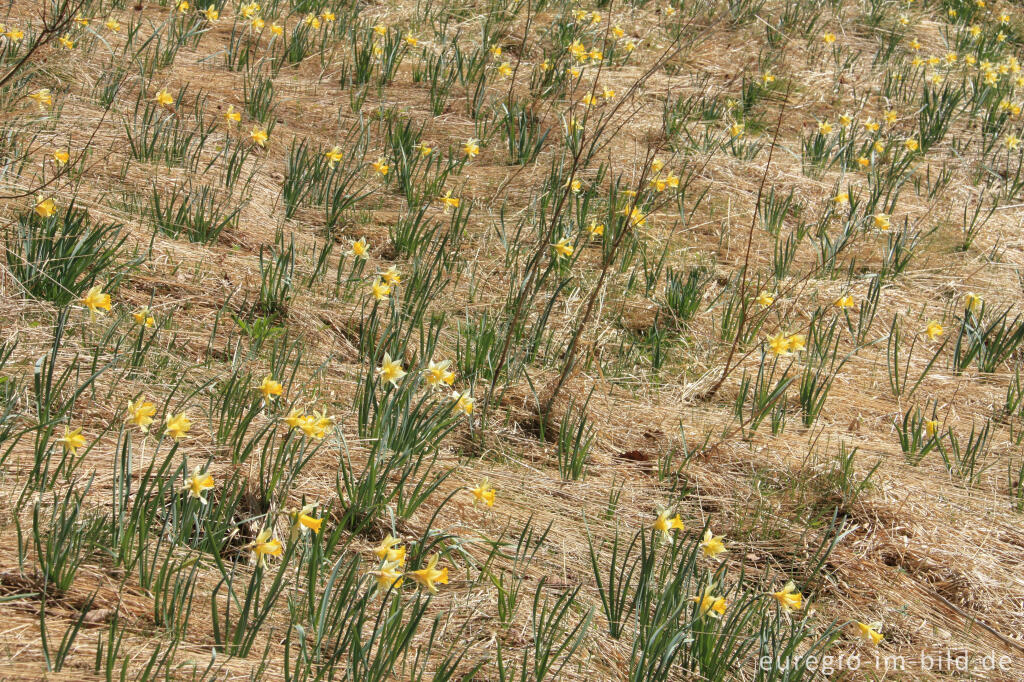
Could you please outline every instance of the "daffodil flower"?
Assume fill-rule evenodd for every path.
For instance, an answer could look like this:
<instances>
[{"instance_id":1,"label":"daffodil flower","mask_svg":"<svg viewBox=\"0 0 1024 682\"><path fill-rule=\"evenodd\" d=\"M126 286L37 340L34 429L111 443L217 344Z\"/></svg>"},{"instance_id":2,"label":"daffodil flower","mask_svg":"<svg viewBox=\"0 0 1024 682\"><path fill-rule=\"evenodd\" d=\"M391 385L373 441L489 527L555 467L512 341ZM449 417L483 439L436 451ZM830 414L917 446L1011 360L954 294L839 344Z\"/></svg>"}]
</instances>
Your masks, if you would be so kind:
<instances>
[{"instance_id":1,"label":"daffodil flower","mask_svg":"<svg viewBox=\"0 0 1024 682\"><path fill-rule=\"evenodd\" d=\"M364 236L358 240L353 241L347 254L353 256L358 259L364 259L368 257L368 245Z\"/></svg>"},{"instance_id":2,"label":"daffodil flower","mask_svg":"<svg viewBox=\"0 0 1024 682\"><path fill-rule=\"evenodd\" d=\"M199 500L202 505L206 505L205 492L215 487L215 483L214 478L199 465L197 465L182 490L182 492L187 492L189 497Z\"/></svg>"},{"instance_id":3,"label":"daffodil flower","mask_svg":"<svg viewBox=\"0 0 1024 682\"><path fill-rule=\"evenodd\" d=\"M273 530L269 528L265 528L259 532L254 541L246 546L253 552L253 562L261 567L266 567L266 556L280 557L283 552L283 546L280 541L273 537Z\"/></svg>"},{"instance_id":4,"label":"daffodil flower","mask_svg":"<svg viewBox=\"0 0 1024 682\"><path fill-rule=\"evenodd\" d=\"M489 483L488 479L484 477L483 481L469 491L474 495L474 504L478 502L484 503L488 507L493 507L495 500L495 490Z\"/></svg>"},{"instance_id":5,"label":"daffodil flower","mask_svg":"<svg viewBox=\"0 0 1024 682\"><path fill-rule=\"evenodd\" d=\"M834 305L838 308L843 309L850 308L854 306L854 298L850 295L844 295L835 301Z\"/></svg>"},{"instance_id":6,"label":"daffodil flower","mask_svg":"<svg viewBox=\"0 0 1024 682\"><path fill-rule=\"evenodd\" d=\"M86 441L81 432L81 427L70 431L65 425L63 437L57 441L62 445L65 451L75 456L78 450L86 445Z\"/></svg>"},{"instance_id":7,"label":"daffodil flower","mask_svg":"<svg viewBox=\"0 0 1024 682\"><path fill-rule=\"evenodd\" d=\"M574 248L570 241L570 237L564 237L559 239L557 243L551 245L556 255L559 260L573 256Z\"/></svg>"},{"instance_id":8,"label":"daffodil flower","mask_svg":"<svg viewBox=\"0 0 1024 682\"><path fill-rule=\"evenodd\" d=\"M443 388L444 384L452 385L455 378L454 372L449 371L450 361L446 360L439 362L435 362L431 360L424 372L425 379L428 385L434 388Z\"/></svg>"},{"instance_id":9,"label":"daffodil flower","mask_svg":"<svg viewBox=\"0 0 1024 682\"><path fill-rule=\"evenodd\" d=\"M864 623L860 622L856 622L859 637L866 642L877 646L884 638L884 635L879 632L882 626L881 622Z\"/></svg>"},{"instance_id":10,"label":"daffodil flower","mask_svg":"<svg viewBox=\"0 0 1024 682\"><path fill-rule=\"evenodd\" d=\"M382 280L376 280L372 285L371 290L374 297L377 301L387 301L392 289L388 283Z\"/></svg>"},{"instance_id":11,"label":"daffodil flower","mask_svg":"<svg viewBox=\"0 0 1024 682\"><path fill-rule=\"evenodd\" d=\"M475 400L465 393L461 393L457 391L453 391L452 395L452 399L455 400L455 408L462 412L465 416L472 416Z\"/></svg>"},{"instance_id":12,"label":"daffodil flower","mask_svg":"<svg viewBox=\"0 0 1024 682\"><path fill-rule=\"evenodd\" d=\"M380 560L398 565L404 564L406 557L406 549L401 545L401 541L393 536L389 533L373 551Z\"/></svg>"},{"instance_id":13,"label":"daffodil flower","mask_svg":"<svg viewBox=\"0 0 1024 682\"><path fill-rule=\"evenodd\" d=\"M392 561L388 561L383 563L379 570L372 572L376 577L377 589L385 591L392 588L397 589L402 585L403 579L403 575L400 569L401 565L397 562Z\"/></svg>"},{"instance_id":14,"label":"daffodil flower","mask_svg":"<svg viewBox=\"0 0 1024 682\"><path fill-rule=\"evenodd\" d=\"M449 189L444 196L438 197L438 201L444 206L444 211L447 213L450 209L459 207L460 203L460 198L451 196L451 192Z\"/></svg>"},{"instance_id":15,"label":"daffodil flower","mask_svg":"<svg viewBox=\"0 0 1024 682\"><path fill-rule=\"evenodd\" d=\"M788 581L780 591L774 592L772 596L775 598L784 612L788 613L794 610L799 610L802 608L803 596L796 588L793 581Z\"/></svg>"},{"instance_id":16,"label":"daffodil flower","mask_svg":"<svg viewBox=\"0 0 1024 682\"><path fill-rule=\"evenodd\" d=\"M281 383L274 380L269 375L264 378L262 382L257 388L262 393L264 401L269 401L276 397L281 396L283 392L283 387Z\"/></svg>"},{"instance_id":17,"label":"daffodil flower","mask_svg":"<svg viewBox=\"0 0 1024 682\"><path fill-rule=\"evenodd\" d=\"M269 138L267 130L259 126L254 126L250 133L250 139L262 148L264 149Z\"/></svg>"},{"instance_id":18,"label":"daffodil flower","mask_svg":"<svg viewBox=\"0 0 1024 682\"><path fill-rule=\"evenodd\" d=\"M434 554L430 558L426 567L422 569L409 572L406 574L421 586L433 593L439 592L436 586L437 583L448 584L448 571L447 567L439 570L436 568L438 561L438 555Z\"/></svg>"},{"instance_id":19,"label":"daffodil flower","mask_svg":"<svg viewBox=\"0 0 1024 682\"><path fill-rule=\"evenodd\" d=\"M929 338L930 340L934 340L943 335L943 328L937 321L931 321L926 325L925 333Z\"/></svg>"},{"instance_id":20,"label":"daffodil flower","mask_svg":"<svg viewBox=\"0 0 1024 682\"><path fill-rule=\"evenodd\" d=\"M672 517L672 508L668 508L659 511L653 526L654 530L662 533L662 541L667 542L671 540L671 531L676 530L684 530L685 526L678 514Z\"/></svg>"},{"instance_id":21,"label":"daffodil flower","mask_svg":"<svg viewBox=\"0 0 1024 682\"><path fill-rule=\"evenodd\" d=\"M292 523L290 533L290 541L294 542L302 535L310 531L316 534L320 533L323 522L323 518L316 518L311 515L316 508L316 504L307 504L300 509L291 513Z\"/></svg>"},{"instance_id":22,"label":"daffodil flower","mask_svg":"<svg viewBox=\"0 0 1024 682\"><path fill-rule=\"evenodd\" d=\"M56 204L52 198L45 198L41 196L38 196L34 208L35 213L42 218L49 218L56 214L57 210Z\"/></svg>"},{"instance_id":23,"label":"daffodil flower","mask_svg":"<svg viewBox=\"0 0 1024 682\"><path fill-rule=\"evenodd\" d=\"M151 310L145 306L132 313L132 316L135 323L143 327L153 327L155 323L155 319L153 316Z\"/></svg>"},{"instance_id":24,"label":"daffodil flower","mask_svg":"<svg viewBox=\"0 0 1024 682\"><path fill-rule=\"evenodd\" d=\"M88 290L78 301L79 305L89 309L91 318L93 318L98 314L102 315L104 310L108 312L111 310L111 299L109 294L103 292L101 285L95 285Z\"/></svg>"},{"instance_id":25,"label":"daffodil flower","mask_svg":"<svg viewBox=\"0 0 1024 682\"><path fill-rule=\"evenodd\" d=\"M223 115L225 119L229 125L234 125L241 121L241 114L235 110L233 105L229 105L228 108Z\"/></svg>"},{"instance_id":26,"label":"daffodil flower","mask_svg":"<svg viewBox=\"0 0 1024 682\"><path fill-rule=\"evenodd\" d=\"M381 366L377 369L376 374L384 381L392 384L392 386L397 387L398 383L407 373L402 367L401 361L393 361L389 354L385 351Z\"/></svg>"},{"instance_id":27,"label":"daffodil flower","mask_svg":"<svg viewBox=\"0 0 1024 682\"><path fill-rule=\"evenodd\" d=\"M136 426L144 433L148 433L150 425L153 424L156 408L154 404L143 399L136 401L129 401L126 421Z\"/></svg>"},{"instance_id":28,"label":"daffodil flower","mask_svg":"<svg viewBox=\"0 0 1024 682\"><path fill-rule=\"evenodd\" d=\"M464 143L463 150L468 158L474 158L479 154L480 150L478 142L475 138L471 138Z\"/></svg>"},{"instance_id":29,"label":"daffodil flower","mask_svg":"<svg viewBox=\"0 0 1024 682\"><path fill-rule=\"evenodd\" d=\"M341 150L338 146L335 146L326 152L325 151L325 156L333 168L336 164L343 159L343 154Z\"/></svg>"},{"instance_id":30,"label":"daffodil flower","mask_svg":"<svg viewBox=\"0 0 1024 682\"><path fill-rule=\"evenodd\" d=\"M724 597L714 595L715 584L707 584L701 593L690 598L690 601L698 605L700 616L708 615L714 618L718 618L725 613L727 607L727 603Z\"/></svg>"},{"instance_id":31,"label":"daffodil flower","mask_svg":"<svg viewBox=\"0 0 1024 682\"><path fill-rule=\"evenodd\" d=\"M191 427L191 422L187 417L183 411L180 415L176 415L167 414L165 425L165 434L173 438L174 440L179 441L186 436Z\"/></svg>"},{"instance_id":32,"label":"daffodil flower","mask_svg":"<svg viewBox=\"0 0 1024 682\"><path fill-rule=\"evenodd\" d=\"M714 536L710 528L706 529L699 546L701 550L706 556L714 558L719 554L727 551L723 541L724 536Z\"/></svg>"},{"instance_id":33,"label":"daffodil flower","mask_svg":"<svg viewBox=\"0 0 1024 682\"><path fill-rule=\"evenodd\" d=\"M160 106L169 108L173 108L175 100L173 96L164 88L157 92L153 100Z\"/></svg>"}]
</instances>

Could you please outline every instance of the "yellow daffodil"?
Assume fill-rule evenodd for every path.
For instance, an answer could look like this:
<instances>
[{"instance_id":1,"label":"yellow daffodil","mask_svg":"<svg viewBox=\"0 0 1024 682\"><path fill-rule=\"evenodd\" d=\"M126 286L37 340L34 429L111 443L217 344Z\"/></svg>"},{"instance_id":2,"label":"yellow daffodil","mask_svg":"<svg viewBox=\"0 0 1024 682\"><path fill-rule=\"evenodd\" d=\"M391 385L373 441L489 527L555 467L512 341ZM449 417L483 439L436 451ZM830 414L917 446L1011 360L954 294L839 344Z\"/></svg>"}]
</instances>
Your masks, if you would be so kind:
<instances>
[{"instance_id":1,"label":"yellow daffodil","mask_svg":"<svg viewBox=\"0 0 1024 682\"><path fill-rule=\"evenodd\" d=\"M325 151L325 156L329 162L332 167L336 164L343 159L343 153L338 146L335 146L326 152Z\"/></svg>"},{"instance_id":2,"label":"yellow daffodil","mask_svg":"<svg viewBox=\"0 0 1024 682\"><path fill-rule=\"evenodd\" d=\"M425 379L428 385L434 388L442 388L446 384L449 386L454 383L455 376L454 372L449 371L450 361L446 360L439 362L435 362L431 360L424 371Z\"/></svg>"},{"instance_id":3,"label":"yellow daffodil","mask_svg":"<svg viewBox=\"0 0 1024 682\"><path fill-rule=\"evenodd\" d=\"M45 198L41 196L38 196L34 207L34 211L40 218L49 218L55 215L57 211L56 204L52 198Z\"/></svg>"},{"instance_id":4,"label":"yellow daffodil","mask_svg":"<svg viewBox=\"0 0 1024 682\"><path fill-rule=\"evenodd\" d=\"M777 356L788 355L788 342L784 333L780 332L766 340L772 353Z\"/></svg>"},{"instance_id":5,"label":"yellow daffodil","mask_svg":"<svg viewBox=\"0 0 1024 682\"><path fill-rule=\"evenodd\" d=\"M186 436L191 427L191 422L187 417L183 411L182 413L176 416L168 414L166 418L165 434L173 438L174 440L179 441Z\"/></svg>"},{"instance_id":6,"label":"yellow daffodil","mask_svg":"<svg viewBox=\"0 0 1024 682\"><path fill-rule=\"evenodd\" d=\"M268 132L265 128L258 126L254 126L250 132L250 139L262 148L264 149L269 138Z\"/></svg>"},{"instance_id":7,"label":"yellow daffodil","mask_svg":"<svg viewBox=\"0 0 1024 682\"><path fill-rule=\"evenodd\" d=\"M978 295L972 292L968 292L964 297L964 304L967 311L971 313L977 313L980 309L983 303L983 299Z\"/></svg>"},{"instance_id":8,"label":"yellow daffodil","mask_svg":"<svg viewBox=\"0 0 1024 682\"><path fill-rule=\"evenodd\" d=\"M484 504L488 507L493 507L495 500L495 490L489 483L487 478L484 478L483 481L469 491L474 495L474 504L480 502Z\"/></svg>"},{"instance_id":9,"label":"yellow daffodil","mask_svg":"<svg viewBox=\"0 0 1024 682\"><path fill-rule=\"evenodd\" d=\"M70 36L66 34L58 39L59 43L66 49L70 50L74 48L74 41L69 37Z\"/></svg>"},{"instance_id":10,"label":"yellow daffodil","mask_svg":"<svg viewBox=\"0 0 1024 682\"><path fill-rule=\"evenodd\" d=\"M311 515L317 506L314 504L306 504L301 509L289 513L292 519L292 523L290 531L290 541L293 542L310 530L315 534L320 533L323 522L323 518L317 518Z\"/></svg>"},{"instance_id":11,"label":"yellow daffodil","mask_svg":"<svg viewBox=\"0 0 1024 682\"><path fill-rule=\"evenodd\" d=\"M671 531L676 530L684 530L685 526L678 514L672 517L672 508L668 508L659 511L653 526L654 530L662 533L662 541L667 542L671 540Z\"/></svg>"},{"instance_id":12,"label":"yellow daffodil","mask_svg":"<svg viewBox=\"0 0 1024 682\"><path fill-rule=\"evenodd\" d=\"M755 300L757 303L763 307L768 307L772 305L774 301L773 295L766 291L761 291Z\"/></svg>"},{"instance_id":13,"label":"yellow daffodil","mask_svg":"<svg viewBox=\"0 0 1024 682\"><path fill-rule=\"evenodd\" d=\"M43 110L52 107L53 103L51 92L48 88L43 88L33 92L28 95L29 98L36 102L40 109Z\"/></svg>"},{"instance_id":14,"label":"yellow daffodil","mask_svg":"<svg viewBox=\"0 0 1024 682\"><path fill-rule=\"evenodd\" d=\"M410 46L414 47L418 46L418 40L411 32L407 32L404 38L405 42Z\"/></svg>"},{"instance_id":15,"label":"yellow daffodil","mask_svg":"<svg viewBox=\"0 0 1024 682\"><path fill-rule=\"evenodd\" d=\"M116 33L120 31L121 25L119 21L114 18L109 18L103 25L109 30Z\"/></svg>"},{"instance_id":16,"label":"yellow daffodil","mask_svg":"<svg viewBox=\"0 0 1024 682\"><path fill-rule=\"evenodd\" d=\"M132 313L132 317L135 323L140 326L149 328L155 326L155 319L147 305Z\"/></svg>"},{"instance_id":17,"label":"yellow daffodil","mask_svg":"<svg viewBox=\"0 0 1024 682\"><path fill-rule=\"evenodd\" d=\"M254 541L247 546L253 552L253 562L261 567L266 567L266 556L280 557L283 552L283 546L280 541L273 537L273 530L269 528L265 528L259 532Z\"/></svg>"},{"instance_id":18,"label":"yellow daffodil","mask_svg":"<svg viewBox=\"0 0 1024 682\"><path fill-rule=\"evenodd\" d=\"M497 67L497 71L499 75L506 78L512 75L513 70L509 62L504 62Z\"/></svg>"},{"instance_id":19,"label":"yellow daffodil","mask_svg":"<svg viewBox=\"0 0 1024 682\"><path fill-rule=\"evenodd\" d=\"M94 285L78 300L78 304L90 310L90 317L94 317L98 314L103 315L102 311L110 312L111 308L111 303L110 294L103 293L101 285Z\"/></svg>"},{"instance_id":20,"label":"yellow daffodil","mask_svg":"<svg viewBox=\"0 0 1024 682\"><path fill-rule=\"evenodd\" d=\"M803 596L796 588L793 581L788 581L780 591L774 592L772 596L775 598L784 612L788 613L794 610L799 610L802 608Z\"/></svg>"},{"instance_id":21,"label":"yellow daffodil","mask_svg":"<svg viewBox=\"0 0 1024 682\"><path fill-rule=\"evenodd\" d=\"M457 391L452 391L452 398L455 402L455 408L467 416L471 416L474 409L474 399L465 393L461 393Z\"/></svg>"},{"instance_id":22,"label":"yellow daffodil","mask_svg":"<svg viewBox=\"0 0 1024 682\"><path fill-rule=\"evenodd\" d=\"M211 4L206 9L201 12L209 23L216 23L219 19L219 12L215 6Z\"/></svg>"},{"instance_id":23,"label":"yellow daffodil","mask_svg":"<svg viewBox=\"0 0 1024 682\"><path fill-rule=\"evenodd\" d=\"M451 192L449 189L444 196L438 197L438 201L444 206L445 213L449 211L449 209L458 208L460 204L459 197L451 197Z\"/></svg>"},{"instance_id":24,"label":"yellow daffodil","mask_svg":"<svg viewBox=\"0 0 1024 682\"><path fill-rule=\"evenodd\" d=\"M603 236L605 227L604 224L597 223L594 219L587 225L586 229L591 239L596 239Z\"/></svg>"},{"instance_id":25,"label":"yellow daffodil","mask_svg":"<svg viewBox=\"0 0 1024 682\"><path fill-rule=\"evenodd\" d=\"M283 387L281 383L274 380L269 375L264 378L262 382L257 388L262 394L265 401L269 401L283 394Z\"/></svg>"},{"instance_id":26,"label":"yellow daffodil","mask_svg":"<svg viewBox=\"0 0 1024 682\"><path fill-rule=\"evenodd\" d=\"M690 598L691 602L699 605L699 612L700 616L709 615L714 618L718 618L725 613L727 607L727 603L724 597L714 595L714 584L708 584L701 593Z\"/></svg>"},{"instance_id":27,"label":"yellow daffodil","mask_svg":"<svg viewBox=\"0 0 1024 682\"><path fill-rule=\"evenodd\" d=\"M733 138L738 138L743 135L744 131L744 125L738 122L734 122L729 129L729 135Z\"/></svg>"},{"instance_id":28,"label":"yellow daffodil","mask_svg":"<svg viewBox=\"0 0 1024 682\"><path fill-rule=\"evenodd\" d=\"M415 571L411 571L406 574L421 586L433 593L439 592L436 586L437 583L444 584L448 584L448 571L447 567L439 570L436 568L438 561L438 555L434 554L430 558L426 567Z\"/></svg>"},{"instance_id":29,"label":"yellow daffodil","mask_svg":"<svg viewBox=\"0 0 1024 682\"><path fill-rule=\"evenodd\" d=\"M156 410L156 406L152 403L140 398L138 401L129 401L126 421L138 427L144 433L148 433L150 425L153 423Z\"/></svg>"},{"instance_id":30,"label":"yellow daffodil","mask_svg":"<svg viewBox=\"0 0 1024 682\"><path fill-rule=\"evenodd\" d=\"M707 556L713 558L722 553L727 551L723 541L724 536L714 536L710 528L706 529L699 546L702 552Z\"/></svg>"},{"instance_id":31,"label":"yellow daffodil","mask_svg":"<svg viewBox=\"0 0 1024 682\"><path fill-rule=\"evenodd\" d=\"M641 212L638 207L634 207L625 209L624 214L627 215L630 225L634 227L639 227L646 224L646 215Z\"/></svg>"},{"instance_id":32,"label":"yellow daffodil","mask_svg":"<svg viewBox=\"0 0 1024 682\"><path fill-rule=\"evenodd\" d=\"M477 139L471 138L464 143L463 150L468 158L474 158L480 153L480 148Z\"/></svg>"},{"instance_id":33,"label":"yellow daffodil","mask_svg":"<svg viewBox=\"0 0 1024 682\"><path fill-rule=\"evenodd\" d=\"M387 175L389 171L389 165L383 157L379 157L376 161L374 161L371 165L374 171L383 177Z\"/></svg>"},{"instance_id":34,"label":"yellow daffodil","mask_svg":"<svg viewBox=\"0 0 1024 682\"><path fill-rule=\"evenodd\" d=\"M205 491L215 487L215 483L214 478L199 465L197 465L182 490L182 492L187 492L189 497L196 499L203 505L207 504L205 497Z\"/></svg>"},{"instance_id":35,"label":"yellow daffodil","mask_svg":"<svg viewBox=\"0 0 1024 682\"><path fill-rule=\"evenodd\" d=\"M300 427L300 426L306 418L302 411L293 407L286 416L281 419L288 425L289 429L294 429Z\"/></svg>"},{"instance_id":36,"label":"yellow daffodil","mask_svg":"<svg viewBox=\"0 0 1024 682\"><path fill-rule=\"evenodd\" d=\"M855 303L853 297L848 294L843 296L842 296L835 301L834 304L837 308L844 309L853 307Z\"/></svg>"},{"instance_id":37,"label":"yellow daffodil","mask_svg":"<svg viewBox=\"0 0 1024 682\"><path fill-rule=\"evenodd\" d=\"M393 563L400 565L404 564L406 557L406 549L401 545L401 541L390 534L389 533L373 551L376 556L382 561Z\"/></svg>"},{"instance_id":38,"label":"yellow daffodil","mask_svg":"<svg viewBox=\"0 0 1024 682\"><path fill-rule=\"evenodd\" d=\"M223 115L225 119L229 125L234 125L241 121L241 117L240 113L235 110L233 105L229 105L227 110Z\"/></svg>"},{"instance_id":39,"label":"yellow daffodil","mask_svg":"<svg viewBox=\"0 0 1024 682\"><path fill-rule=\"evenodd\" d=\"M932 419L924 422L927 437L930 438L934 437L938 431L939 424L938 420Z\"/></svg>"},{"instance_id":40,"label":"yellow daffodil","mask_svg":"<svg viewBox=\"0 0 1024 682\"><path fill-rule=\"evenodd\" d=\"M353 241L347 254L353 256L358 259L364 259L368 257L368 245L364 236L358 240Z\"/></svg>"},{"instance_id":41,"label":"yellow daffodil","mask_svg":"<svg viewBox=\"0 0 1024 682\"><path fill-rule=\"evenodd\" d=\"M885 637L879 631L882 626L881 622L864 623L860 622L856 622L859 637L866 642L877 646Z\"/></svg>"},{"instance_id":42,"label":"yellow daffodil","mask_svg":"<svg viewBox=\"0 0 1024 682\"><path fill-rule=\"evenodd\" d=\"M873 224L875 228L884 231L889 230L891 226L890 217L884 213L878 213L873 215Z\"/></svg>"},{"instance_id":43,"label":"yellow daffodil","mask_svg":"<svg viewBox=\"0 0 1024 682\"><path fill-rule=\"evenodd\" d=\"M392 289L388 283L382 280L375 280L371 287L371 291L376 301L383 301L388 300Z\"/></svg>"},{"instance_id":44,"label":"yellow daffodil","mask_svg":"<svg viewBox=\"0 0 1024 682\"><path fill-rule=\"evenodd\" d=\"M70 431L65 425L63 437L57 441L62 445L65 451L75 456L78 450L86 446L86 441L81 432L81 427Z\"/></svg>"},{"instance_id":45,"label":"yellow daffodil","mask_svg":"<svg viewBox=\"0 0 1024 682\"><path fill-rule=\"evenodd\" d=\"M403 369L401 361L393 361L389 353L385 352L383 358L381 366L377 369L376 374L380 377L382 381L390 383L397 388L398 382L408 373Z\"/></svg>"},{"instance_id":46,"label":"yellow daffodil","mask_svg":"<svg viewBox=\"0 0 1024 682\"><path fill-rule=\"evenodd\" d=\"M398 285L402 282L400 273L394 265L392 265L385 271L379 274L380 278L390 286L394 287Z\"/></svg>"},{"instance_id":47,"label":"yellow daffodil","mask_svg":"<svg viewBox=\"0 0 1024 682\"><path fill-rule=\"evenodd\" d=\"M153 100L160 106L168 108L173 108L175 98L164 88L157 92Z\"/></svg>"},{"instance_id":48,"label":"yellow daffodil","mask_svg":"<svg viewBox=\"0 0 1024 682\"><path fill-rule=\"evenodd\" d=\"M387 590L392 588L397 589L402 585L403 579L403 575L400 569L401 565L397 562L390 561L384 562L379 570L372 572L376 577L376 583L379 590Z\"/></svg>"},{"instance_id":49,"label":"yellow daffodil","mask_svg":"<svg viewBox=\"0 0 1024 682\"><path fill-rule=\"evenodd\" d=\"M941 325L935 321L930 321L926 327L925 332L929 339L934 341L944 333Z\"/></svg>"},{"instance_id":50,"label":"yellow daffodil","mask_svg":"<svg viewBox=\"0 0 1024 682\"><path fill-rule=\"evenodd\" d=\"M570 242L570 238L564 237L559 239L557 243L551 245L558 259L567 258L572 256L574 252L574 247Z\"/></svg>"},{"instance_id":51,"label":"yellow daffodil","mask_svg":"<svg viewBox=\"0 0 1024 682\"><path fill-rule=\"evenodd\" d=\"M823 121L818 123L818 130L820 134L825 135L831 133L833 128L831 123L827 121Z\"/></svg>"},{"instance_id":52,"label":"yellow daffodil","mask_svg":"<svg viewBox=\"0 0 1024 682\"><path fill-rule=\"evenodd\" d=\"M53 154L54 162L59 166L63 166L67 164L70 158L69 152L62 150L56 150Z\"/></svg>"}]
</instances>

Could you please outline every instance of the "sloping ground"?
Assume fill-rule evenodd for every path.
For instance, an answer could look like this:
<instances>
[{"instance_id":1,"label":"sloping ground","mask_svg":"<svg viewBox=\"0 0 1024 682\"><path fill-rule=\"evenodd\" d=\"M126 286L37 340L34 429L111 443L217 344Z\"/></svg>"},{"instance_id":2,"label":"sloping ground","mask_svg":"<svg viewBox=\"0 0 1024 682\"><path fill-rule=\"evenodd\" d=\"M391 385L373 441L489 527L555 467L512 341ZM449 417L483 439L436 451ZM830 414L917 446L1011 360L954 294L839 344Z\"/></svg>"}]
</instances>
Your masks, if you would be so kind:
<instances>
[{"instance_id":1,"label":"sloping ground","mask_svg":"<svg viewBox=\"0 0 1024 682\"><path fill-rule=\"evenodd\" d=\"M1024 679L1024 561L1021 351L1021 18L1017 7L979 3L813 3L364 5L282 0L261 6L86 3L15 3L4 22L3 289L0 403L2 650L14 678L201 676L306 679L810 679L817 673L859 679L960 677ZM831 654L793 676L791 655ZM448 581L432 583L431 556Z\"/></svg>"}]
</instances>

